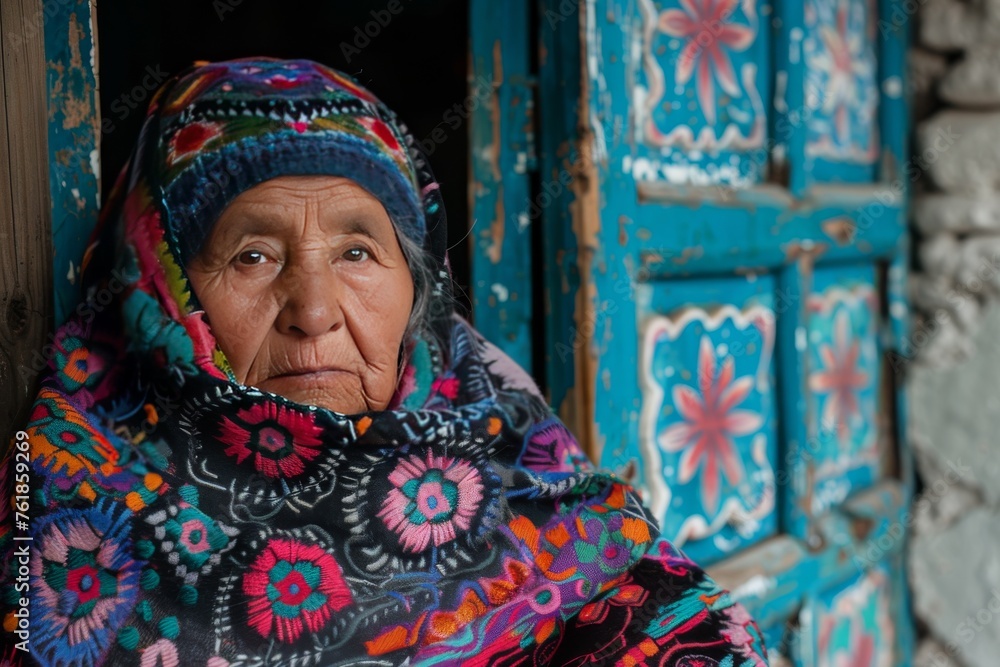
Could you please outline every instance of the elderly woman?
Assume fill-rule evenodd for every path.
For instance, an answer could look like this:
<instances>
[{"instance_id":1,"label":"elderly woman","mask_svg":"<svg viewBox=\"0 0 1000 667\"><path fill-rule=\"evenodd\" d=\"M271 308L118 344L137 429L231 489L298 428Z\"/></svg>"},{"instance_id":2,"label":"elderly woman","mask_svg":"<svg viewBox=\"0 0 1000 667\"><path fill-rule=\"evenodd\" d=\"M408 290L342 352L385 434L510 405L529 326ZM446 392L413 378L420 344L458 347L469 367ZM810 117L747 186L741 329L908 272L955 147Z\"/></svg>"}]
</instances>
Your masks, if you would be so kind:
<instances>
[{"instance_id":1,"label":"elderly woman","mask_svg":"<svg viewBox=\"0 0 1000 667\"><path fill-rule=\"evenodd\" d=\"M86 257L87 304L55 334L55 353L24 432L30 456L7 458L1 546L6 552L5 657L14 662L85 665L583 664L588 663L739 667L766 664L760 635L745 611L662 537L634 492L618 478L596 471L527 375L453 311L442 198L429 168L408 132L376 98L342 74L312 62L256 59L201 65L168 82L154 99L129 166L119 180ZM10 511L24 506L28 521L15 523Z\"/></svg>"}]
</instances>

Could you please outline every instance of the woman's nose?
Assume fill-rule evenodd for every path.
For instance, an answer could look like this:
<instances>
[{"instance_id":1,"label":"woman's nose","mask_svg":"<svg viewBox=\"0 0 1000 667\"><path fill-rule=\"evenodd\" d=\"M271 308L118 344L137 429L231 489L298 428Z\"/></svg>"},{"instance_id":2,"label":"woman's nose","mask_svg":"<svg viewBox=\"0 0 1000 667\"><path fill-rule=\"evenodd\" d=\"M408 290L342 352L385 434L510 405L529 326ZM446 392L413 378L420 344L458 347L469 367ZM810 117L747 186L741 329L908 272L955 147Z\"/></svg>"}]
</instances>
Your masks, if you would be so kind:
<instances>
[{"instance_id":1,"label":"woman's nose","mask_svg":"<svg viewBox=\"0 0 1000 667\"><path fill-rule=\"evenodd\" d=\"M286 276L283 282L284 296L284 303L276 322L279 331L288 334L303 334L307 336L318 336L341 327L344 319L341 304L341 293L340 286L331 272L317 266L296 266L284 268Z\"/></svg>"}]
</instances>

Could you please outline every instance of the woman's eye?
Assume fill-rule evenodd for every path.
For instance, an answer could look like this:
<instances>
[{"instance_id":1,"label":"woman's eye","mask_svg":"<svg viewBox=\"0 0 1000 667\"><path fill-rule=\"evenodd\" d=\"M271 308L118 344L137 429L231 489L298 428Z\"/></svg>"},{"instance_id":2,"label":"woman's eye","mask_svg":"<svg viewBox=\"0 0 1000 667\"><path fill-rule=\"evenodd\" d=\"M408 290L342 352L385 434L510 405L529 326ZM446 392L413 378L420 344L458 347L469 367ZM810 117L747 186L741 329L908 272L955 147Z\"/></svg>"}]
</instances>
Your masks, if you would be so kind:
<instances>
[{"instance_id":1,"label":"woman's eye","mask_svg":"<svg viewBox=\"0 0 1000 667\"><path fill-rule=\"evenodd\" d=\"M345 252L344 256L348 261L357 262L361 261L367 258L370 255L366 249L359 247L349 249Z\"/></svg>"},{"instance_id":2,"label":"woman's eye","mask_svg":"<svg viewBox=\"0 0 1000 667\"><path fill-rule=\"evenodd\" d=\"M254 265L262 263L264 260L264 255L260 251L252 250L247 250L242 252L237 256L237 260L242 264L247 265Z\"/></svg>"}]
</instances>

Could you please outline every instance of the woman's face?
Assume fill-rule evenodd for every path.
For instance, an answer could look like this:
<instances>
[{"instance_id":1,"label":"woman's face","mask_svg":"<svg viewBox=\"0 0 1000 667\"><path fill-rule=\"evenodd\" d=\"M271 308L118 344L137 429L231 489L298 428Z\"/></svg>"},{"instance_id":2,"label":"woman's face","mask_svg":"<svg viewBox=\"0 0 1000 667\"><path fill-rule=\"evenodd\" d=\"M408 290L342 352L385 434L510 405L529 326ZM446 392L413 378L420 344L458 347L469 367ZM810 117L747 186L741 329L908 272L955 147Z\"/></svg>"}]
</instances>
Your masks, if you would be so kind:
<instances>
[{"instance_id":1,"label":"woman's face","mask_svg":"<svg viewBox=\"0 0 1000 667\"><path fill-rule=\"evenodd\" d=\"M377 199L350 179L326 176L291 176L272 179L241 193L223 212L202 249L186 270L219 344L240 382L296 401L346 413L386 409L396 387L398 355L415 296L412 278L387 212Z\"/></svg>"}]
</instances>

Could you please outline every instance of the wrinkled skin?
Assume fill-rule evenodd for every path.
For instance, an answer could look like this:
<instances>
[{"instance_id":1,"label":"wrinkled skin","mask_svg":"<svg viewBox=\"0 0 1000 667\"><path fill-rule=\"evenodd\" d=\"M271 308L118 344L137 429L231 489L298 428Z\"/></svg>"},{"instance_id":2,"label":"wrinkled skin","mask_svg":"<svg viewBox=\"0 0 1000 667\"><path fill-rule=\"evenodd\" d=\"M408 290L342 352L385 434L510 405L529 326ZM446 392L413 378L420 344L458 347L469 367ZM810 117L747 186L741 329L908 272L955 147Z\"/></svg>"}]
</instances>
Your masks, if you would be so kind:
<instances>
[{"instance_id":1,"label":"wrinkled skin","mask_svg":"<svg viewBox=\"0 0 1000 667\"><path fill-rule=\"evenodd\" d=\"M327 176L284 176L261 183L237 196L219 218L203 248L187 268L189 279L221 348L240 382L300 402L346 413L386 409L397 385L399 351L413 304L414 284L390 217L378 199L350 179Z\"/></svg>"}]
</instances>

